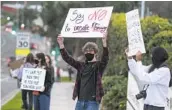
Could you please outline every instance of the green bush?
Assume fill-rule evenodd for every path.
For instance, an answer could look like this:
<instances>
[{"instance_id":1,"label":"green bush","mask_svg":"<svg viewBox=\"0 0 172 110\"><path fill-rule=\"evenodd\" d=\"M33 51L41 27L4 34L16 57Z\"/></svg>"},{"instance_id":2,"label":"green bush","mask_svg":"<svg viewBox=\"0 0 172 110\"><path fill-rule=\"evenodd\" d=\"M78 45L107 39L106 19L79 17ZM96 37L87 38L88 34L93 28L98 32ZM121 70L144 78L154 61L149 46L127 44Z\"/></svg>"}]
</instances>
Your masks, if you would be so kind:
<instances>
[{"instance_id":1,"label":"green bush","mask_svg":"<svg viewBox=\"0 0 172 110\"><path fill-rule=\"evenodd\" d=\"M108 43L110 59L106 69L105 74L103 79L103 83L105 92L105 94L102 101L103 105L103 110L124 110L126 109L126 105L127 99L126 101L127 93L127 78L128 70L126 58L124 52L125 49L128 45L127 32L126 27L125 14L123 13L114 13L116 14L112 14L110 28L109 26ZM167 49L167 50L169 54L169 58L168 62L171 68L172 66L172 25L167 19L161 18L157 16L151 16L145 18L141 20L142 32L145 45L146 49L146 54L144 54L143 63L146 64L150 64L151 62L150 52L152 47L157 46L161 46ZM99 41L99 45L101 44Z\"/></svg>"},{"instance_id":2,"label":"green bush","mask_svg":"<svg viewBox=\"0 0 172 110\"><path fill-rule=\"evenodd\" d=\"M126 102L127 86L127 78L121 75L116 75L112 76L107 76L103 78L103 85L105 92L105 97L104 95L102 103L105 110L125 110L126 106Z\"/></svg>"}]
</instances>

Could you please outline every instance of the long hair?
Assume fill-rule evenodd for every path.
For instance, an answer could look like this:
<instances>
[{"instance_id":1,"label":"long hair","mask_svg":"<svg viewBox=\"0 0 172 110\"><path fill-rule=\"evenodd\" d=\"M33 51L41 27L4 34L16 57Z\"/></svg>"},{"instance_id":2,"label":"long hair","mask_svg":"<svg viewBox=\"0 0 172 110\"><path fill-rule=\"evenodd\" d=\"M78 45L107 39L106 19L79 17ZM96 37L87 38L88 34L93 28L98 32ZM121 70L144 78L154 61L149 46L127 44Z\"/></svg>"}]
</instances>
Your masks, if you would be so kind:
<instances>
[{"instance_id":1,"label":"long hair","mask_svg":"<svg viewBox=\"0 0 172 110\"><path fill-rule=\"evenodd\" d=\"M26 58L25 64L26 63L34 63L34 57L32 53L29 53Z\"/></svg>"},{"instance_id":2,"label":"long hair","mask_svg":"<svg viewBox=\"0 0 172 110\"><path fill-rule=\"evenodd\" d=\"M45 55L47 58L48 56L49 62L50 67L52 65L52 61L50 56L49 55Z\"/></svg>"},{"instance_id":3,"label":"long hair","mask_svg":"<svg viewBox=\"0 0 172 110\"><path fill-rule=\"evenodd\" d=\"M160 68L162 64L166 63L165 62L168 58L168 54L166 50L164 48L160 47L154 47L152 50L152 65L150 69L149 70L149 74L151 72L156 68Z\"/></svg>"},{"instance_id":4,"label":"long hair","mask_svg":"<svg viewBox=\"0 0 172 110\"><path fill-rule=\"evenodd\" d=\"M41 60L41 66L47 66L44 53L38 53L37 52L36 57Z\"/></svg>"}]
</instances>

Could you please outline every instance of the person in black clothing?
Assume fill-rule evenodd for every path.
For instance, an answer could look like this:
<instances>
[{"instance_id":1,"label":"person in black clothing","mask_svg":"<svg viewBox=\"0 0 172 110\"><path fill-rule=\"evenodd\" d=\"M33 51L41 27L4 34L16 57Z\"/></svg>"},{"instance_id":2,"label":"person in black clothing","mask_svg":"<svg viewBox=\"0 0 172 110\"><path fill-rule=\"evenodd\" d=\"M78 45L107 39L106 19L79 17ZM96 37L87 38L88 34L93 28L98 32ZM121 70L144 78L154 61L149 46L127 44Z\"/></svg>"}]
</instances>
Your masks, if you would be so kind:
<instances>
[{"instance_id":1,"label":"person in black clothing","mask_svg":"<svg viewBox=\"0 0 172 110\"><path fill-rule=\"evenodd\" d=\"M52 65L52 61L49 55L45 55L46 62L49 69L50 67L51 71L52 81L53 84L55 80L54 75L54 67Z\"/></svg>"},{"instance_id":2,"label":"person in black clothing","mask_svg":"<svg viewBox=\"0 0 172 110\"><path fill-rule=\"evenodd\" d=\"M23 103L22 108L26 110L32 110L33 102L33 98L32 91L30 90L26 90L22 89L21 91L22 95L22 101ZM34 57L32 53L31 53L27 55L25 63L21 66L18 72L18 80L21 81L22 79L23 72L23 68L34 68L35 64L34 66Z\"/></svg>"},{"instance_id":3,"label":"person in black clothing","mask_svg":"<svg viewBox=\"0 0 172 110\"><path fill-rule=\"evenodd\" d=\"M101 80L105 69L109 59L107 43L107 36L106 32L104 36L102 39L103 48L103 52L102 57L100 61L97 61L97 59L98 47L96 43L92 42L87 42L84 46L82 50L84 55L86 59L85 62L83 62L77 61L70 56L66 50L64 46L63 39L61 35L58 36L57 41L59 45L62 58L66 62L77 70L77 76L73 93L73 99L75 100L77 96L79 98L75 107L75 110L99 110L99 104L104 94Z\"/></svg>"},{"instance_id":4,"label":"person in black clothing","mask_svg":"<svg viewBox=\"0 0 172 110\"><path fill-rule=\"evenodd\" d=\"M49 68L48 67L45 60L45 55L43 53L40 53L36 54L36 56L35 63L37 64L37 68L45 69L46 70L46 74L45 78L44 87L43 87L41 92L37 91L33 91L34 99L34 110L50 110L50 93L52 86L52 82L51 69Z\"/></svg>"}]
</instances>

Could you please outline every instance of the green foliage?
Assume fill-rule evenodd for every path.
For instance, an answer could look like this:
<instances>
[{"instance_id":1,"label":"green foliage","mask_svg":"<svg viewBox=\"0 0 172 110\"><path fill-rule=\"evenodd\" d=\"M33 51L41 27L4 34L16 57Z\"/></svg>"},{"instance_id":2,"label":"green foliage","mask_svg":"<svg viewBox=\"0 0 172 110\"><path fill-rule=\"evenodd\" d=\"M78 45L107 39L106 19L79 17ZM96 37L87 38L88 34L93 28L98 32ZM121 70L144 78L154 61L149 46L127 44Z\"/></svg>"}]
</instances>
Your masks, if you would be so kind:
<instances>
[{"instance_id":1,"label":"green foliage","mask_svg":"<svg viewBox=\"0 0 172 110\"><path fill-rule=\"evenodd\" d=\"M128 74L127 66L127 62L125 56L124 51L128 44L126 27L125 14L123 13L114 13L116 14L112 14L111 25L109 29L109 38L108 42L110 55L110 58L103 81L105 92L106 92L104 98L103 96L103 101L104 109L111 110L124 110L127 108L125 108L127 100L126 101L127 93L127 78L123 76ZM161 46L165 48L168 52L169 54L169 58L168 63L172 68L172 25L167 19L161 18L157 16L152 16L141 19L142 31L145 45L147 53L144 56L143 60L145 64L150 64L151 62L150 52L153 47L156 46ZM121 106L119 105L122 104Z\"/></svg>"},{"instance_id":2,"label":"green foliage","mask_svg":"<svg viewBox=\"0 0 172 110\"><path fill-rule=\"evenodd\" d=\"M125 14L123 13L114 13L116 14L112 14L111 20L111 24L108 30L108 41L109 53L110 59L106 70L106 75L111 75L120 74L127 75L127 65L125 56L124 51L128 44L127 35L126 25ZM101 45L101 42L99 42L99 45Z\"/></svg>"},{"instance_id":3,"label":"green foliage","mask_svg":"<svg viewBox=\"0 0 172 110\"><path fill-rule=\"evenodd\" d=\"M164 47L167 51L169 55L168 63L171 68L172 68L172 31L170 30L171 31L166 30L168 31L164 31L160 32L154 36L153 35L152 41L151 39L148 45L148 48L151 48L155 46L159 46Z\"/></svg>"},{"instance_id":4,"label":"green foliage","mask_svg":"<svg viewBox=\"0 0 172 110\"><path fill-rule=\"evenodd\" d=\"M32 9L28 9L26 6L24 9L20 9L19 12L19 26L20 24L20 27L23 22L27 28L30 28L32 25L33 24L32 21L37 18L38 12Z\"/></svg>"},{"instance_id":5,"label":"green foliage","mask_svg":"<svg viewBox=\"0 0 172 110\"><path fill-rule=\"evenodd\" d=\"M116 75L112 76L107 76L103 78L103 86L106 94L105 95L103 99L103 103L102 101L105 110L125 110L126 106L126 102L127 86L127 78L121 75Z\"/></svg>"}]
</instances>

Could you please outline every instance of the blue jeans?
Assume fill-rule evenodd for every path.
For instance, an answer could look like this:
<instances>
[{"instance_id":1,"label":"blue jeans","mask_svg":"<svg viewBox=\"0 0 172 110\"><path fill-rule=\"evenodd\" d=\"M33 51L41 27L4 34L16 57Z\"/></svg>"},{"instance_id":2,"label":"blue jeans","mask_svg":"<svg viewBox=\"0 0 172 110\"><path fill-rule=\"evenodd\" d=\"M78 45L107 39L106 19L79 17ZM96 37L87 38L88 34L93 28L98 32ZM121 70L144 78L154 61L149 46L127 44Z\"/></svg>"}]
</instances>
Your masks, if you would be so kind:
<instances>
[{"instance_id":1,"label":"blue jeans","mask_svg":"<svg viewBox=\"0 0 172 110\"><path fill-rule=\"evenodd\" d=\"M84 100L80 101L78 100L76 105L75 110L99 110L99 103L98 103L95 101L82 101Z\"/></svg>"},{"instance_id":2,"label":"blue jeans","mask_svg":"<svg viewBox=\"0 0 172 110\"><path fill-rule=\"evenodd\" d=\"M43 94L41 94L37 96L34 95L34 110L50 110L50 96Z\"/></svg>"}]
</instances>

